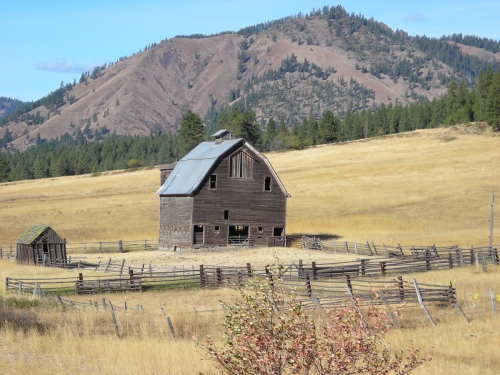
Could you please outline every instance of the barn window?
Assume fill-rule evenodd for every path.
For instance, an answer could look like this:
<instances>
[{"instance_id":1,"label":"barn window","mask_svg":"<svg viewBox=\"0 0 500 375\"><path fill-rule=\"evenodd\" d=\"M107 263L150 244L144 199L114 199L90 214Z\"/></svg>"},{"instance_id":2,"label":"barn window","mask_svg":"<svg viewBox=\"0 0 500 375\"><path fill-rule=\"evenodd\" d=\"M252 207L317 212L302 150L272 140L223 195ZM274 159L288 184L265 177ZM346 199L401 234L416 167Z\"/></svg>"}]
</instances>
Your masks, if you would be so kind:
<instances>
[{"instance_id":1,"label":"barn window","mask_svg":"<svg viewBox=\"0 0 500 375\"><path fill-rule=\"evenodd\" d=\"M217 175L211 175L210 178L209 189L217 190Z\"/></svg>"},{"instance_id":2,"label":"barn window","mask_svg":"<svg viewBox=\"0 0 500 375\"><path fill-rule=\"evenodd\" d=\"M257 232L259 233L263 233L263 227L258 227Z\"/></svg>"},{"instance_id":3,"label":"barn window","mask_svg":"<svg viewBox=\"0 0 500 375\"><path fill-rule=\"evenodd\" d=\"M220 232L220 226L215 226L214 229L215 232Z\"/></svg>"},{"instance_id":4,"label":"barn window","mask_svg":"<svg viewBox=\"0 0 500 375\"><path fill-rule=\"evenodd\" d=\"M229 216L229 212L228 210L224 210L224 220L228 220Z\"/></svg>"},{"instance_id":5,"label":"barn window","mask_svg":"<svg viewBox=\"0 0 500 375\"><path fill-rule=\"evenodd\" d=\"M271 177L265 177L264 186L264 191L271 191Z\"/></svg>"},{"instance_id":6,"label":"barn window","mask_svg":"<svg viewBox=\"0 0 500 375\"><path fill-rule=\"evenodd\" d=\"M230 171L229 176L239 178L253 178L253 158L245 152L238 152L238 153L230 157Z\"/></svg>"}]
</instances>

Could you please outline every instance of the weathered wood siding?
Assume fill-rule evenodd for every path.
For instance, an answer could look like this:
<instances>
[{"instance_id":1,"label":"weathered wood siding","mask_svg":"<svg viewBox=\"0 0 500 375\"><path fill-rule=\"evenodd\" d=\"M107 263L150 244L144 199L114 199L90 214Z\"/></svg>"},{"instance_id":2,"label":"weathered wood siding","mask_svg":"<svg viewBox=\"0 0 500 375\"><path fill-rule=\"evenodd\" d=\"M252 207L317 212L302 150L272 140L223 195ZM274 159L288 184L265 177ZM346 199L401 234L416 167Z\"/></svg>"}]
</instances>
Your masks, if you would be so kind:
<instances>
[{"instance_id":1,"label":"weathered wood siding","mask_svg":"<svg viewBox=\"0 0 500 375\"><path fill-rule=\"evenodd\" d=\"M286 198L265 163L244 145L244 146L230 155L235 154L242 150L253 157L253 172L250 178L240 178L230 177L230 157L225 157L211 174L217 175L217 184L216 189L210 189L210 175L200 192L194 197L193 214L193 225L205 225L205 245L226 245L229 226L238 225L249 226L249 235L253 238L254 245L267 246L267 237L272 236L274 227L285 227L286 217ZM271 191L264 191L265 177L271 177ZM228 220L224 220L224 210L229 210ZM263 229L263 233L258 233L258 227ZM217 225L220 231L214 230Z\"/></svg>"},{"instance_id":2,"label":"weathered wood siding","mask_svg":"<svg viewBox=\"0 0 500 375\"><path fill-rule=\"evenodd\" d=\"M67 258L66 255L66 244L64 239L58 236L56 232L50 228L41 235L36 241L31 244L18 243L16 249L16 259L17 263L31 265L41 264L43 260L44 254L48 264L56 262L65 262Z\"/></svg>"},{"instance_id":3,"label":"weathered wood siding","mask_svg":"<svg viewBox=\"0 0 500 375\"><path fill-rule=\"evenodd\" d=\"M182 197L160 196L160 217L159 240L159 250L175 250L174 246L188 248L192 246L193 232L192 218L193 206L193 197Z\"/></svg>"}]
</instances>

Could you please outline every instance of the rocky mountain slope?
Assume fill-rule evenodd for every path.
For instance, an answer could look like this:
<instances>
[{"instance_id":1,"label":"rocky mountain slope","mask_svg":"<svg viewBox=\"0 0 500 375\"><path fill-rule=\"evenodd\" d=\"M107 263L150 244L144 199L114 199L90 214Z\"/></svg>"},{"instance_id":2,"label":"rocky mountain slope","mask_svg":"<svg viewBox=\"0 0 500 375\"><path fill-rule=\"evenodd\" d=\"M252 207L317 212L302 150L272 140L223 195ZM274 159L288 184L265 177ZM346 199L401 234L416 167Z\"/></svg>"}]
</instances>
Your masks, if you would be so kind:
<instances>
[{"instance_id":1,"label":"rocky mountain slope","mask_svg":"<svg viewBox=\"0 0 500 375\"><path fill-rule=\"evenodd\" d=\"M254 109L260 122L272 117L286 119L288 123L311 115L320 116L327 108L341 116L348 111L362 110L381 104L409 103L426 97L430 100L443 94L450 79L462 79L471 84L479 68L495 62L498 55L480 48L435 41L429 48L426 40L413 38L401 31L393 31L384 24L349 15L338 8L328 13L311 15L306 17L293 17L258 28L248 28L238 33L199 38L179 37L163 41L146 50L100 70L79 84L66 86L60 100L53 104L38 107L0 127L0 140L9 138L10 144L6 147L22 150L35 143L36 138L49 140L67 133L72 137L80 130L89 138L94 134L104 134L108 132L143 135L161 132L176 133L183 114L189 109L207 118L207 124L213 121L218 110L230 104ZM441 52L445 49L464 55L471 61L467 67L449 65Z\"/></svg>"}]
</instances>

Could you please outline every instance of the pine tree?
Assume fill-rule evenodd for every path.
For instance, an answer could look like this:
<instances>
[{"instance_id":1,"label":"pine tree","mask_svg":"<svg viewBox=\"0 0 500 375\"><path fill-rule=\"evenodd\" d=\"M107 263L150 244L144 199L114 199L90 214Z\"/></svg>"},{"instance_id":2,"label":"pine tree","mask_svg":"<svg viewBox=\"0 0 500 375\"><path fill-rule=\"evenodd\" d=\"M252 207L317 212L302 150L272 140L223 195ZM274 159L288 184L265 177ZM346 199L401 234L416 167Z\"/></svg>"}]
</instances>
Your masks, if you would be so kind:
<instances>
[{"instance_id":1,"label":"pine tree","mask_svg":"<svg viewBox=\"0 0 500 375\"><path fill-rule=\"evenodd\" d=\"M338 137L339 121L330 110L327 110L324 115L319 124L318 130L319 136L319 140L323 143L331 143L337 141Z\"/></svg>"},{"instance_id":2,"label":"pine tree","mask_svg":"<svg viewBox=\"0 0 500 375\"><path fill-rule=\"evenodd\" d=\"M5 158L1 153L0 155L0 182L5 182L9 180L9 176L10 168Z\"/></svg>"},{"instance_id":3,"label":"pine tree","mask_svg":"<svg viewBox=\"0 0 500 375\"><path fill-rule=\"evenodd\" d=\"M180 124L179 137L178 142L179 154L181 157L185 155L203 141L205 137L204 131L204 127L200 117L189 109L183 117Z\"/></svg>"},{"instance_id":4,"label":"pine tree","mask_svg":"<svg viewBox=\"0 0 500 375\"><path fill-rule=\"evenodd\" d=\"M494 74L490 87L489 85L488 95L486 99L486 119L489 125L491 125L494 130L500 130L500 70Z\"/></svg>"}]
</instances>

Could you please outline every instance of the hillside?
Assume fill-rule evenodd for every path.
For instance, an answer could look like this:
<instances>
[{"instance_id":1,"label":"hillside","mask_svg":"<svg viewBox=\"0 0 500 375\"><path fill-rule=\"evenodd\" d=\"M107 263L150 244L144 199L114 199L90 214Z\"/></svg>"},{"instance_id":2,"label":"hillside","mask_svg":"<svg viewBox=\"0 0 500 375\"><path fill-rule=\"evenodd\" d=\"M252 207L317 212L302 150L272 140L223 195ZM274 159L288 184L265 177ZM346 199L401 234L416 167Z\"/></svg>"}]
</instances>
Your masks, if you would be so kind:
<instances>
[{"instance_id":1,"label":"hillside","mask_svg":"<svg viewBox=\"0 0 500 375\"><path fill-rule=\"evenodd\" d=\"M287 234L321 234L334 236L343 241L372 241L394 245L398 243L421 245L426 244L476 246L488 244L489 226L489 205L491 194L500 192L500 169L497 162L500 136L488 127L474 126L456 126L444 129L421 130L365 140L320 146L304 150L266 154L292 197L288 201ZM49 225L70 242L153 239L158 235L158 198L155 193L159 186L159 170L150 169L130 173L110 172L94 177L87 175L15 182L0 184L0 246L10 244L31 225ZM499 243L500 220L495 220L495 242Z\"/></svg>"},{"instance_id":2,"label":"hillside","mask_svg":"<svg viewBox=\"0 0 500 375\"><path fill-rule=\"evenodd\" d=\"M348 109L354 111L380 104L411 103L425 97L431 99L444 93L449 80L463 80L469 85L473 84L475 75L491 61L494 53L481 48L421 37L411 37L401 31L393 31L382 23L349 14L340 6L305 16L301 15L243 29L238 33L229 33L211 37L178 37L160 42L128 58L121 58L114 64L97 68L85 75L80 83L63 85L28 113L19 113L15 119L0 128L0 139L8 131L12 142L9 146L21 151L34 144L39 132L41 139L49 140L67 133L73 137L78 130L104 135L110 132L125 134L176 133L182 116L188 108L206 118L206 125L212 128L218 110L227 105L253 108L260 122L272 117L287 120L288 125L312 114L318 117L328 108L341 117Z\"/></svg>"}]
</instances>

